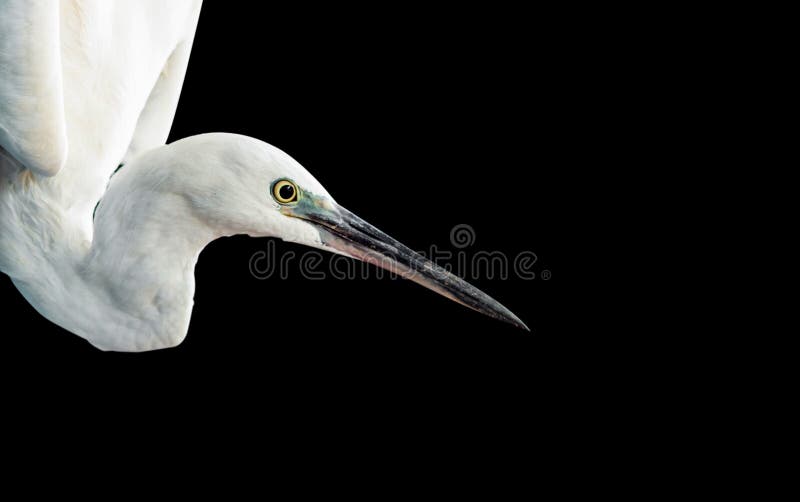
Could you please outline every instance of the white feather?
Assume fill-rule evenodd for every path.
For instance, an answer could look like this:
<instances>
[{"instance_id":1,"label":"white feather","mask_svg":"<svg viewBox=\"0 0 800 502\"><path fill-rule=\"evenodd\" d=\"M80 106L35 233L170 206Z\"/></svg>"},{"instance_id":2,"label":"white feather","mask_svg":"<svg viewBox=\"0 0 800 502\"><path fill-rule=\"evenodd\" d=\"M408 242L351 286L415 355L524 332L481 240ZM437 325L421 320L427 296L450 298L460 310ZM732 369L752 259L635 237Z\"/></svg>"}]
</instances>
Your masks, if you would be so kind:
<instances>
[{"instance_id":1,"label":"white feather","mask_svg":"<svg viewBox=\"0 0 800 502\"><path fill-rule=\"evenodd\" d=\"M92 211L104 192L110 176L122 160L165 143L173 118L200 10L200 0L139 0L135 2L98 0L0 0L0 203L0 269L9 275L32 304L58 324L71 315L64 311L70 308L81 311L80 298L91 296L76 265L89 250L93 239ZM77 299L57 308L59 293ZM80 325L101 321L87 311ZM96 329L75 327L76 332Z\"/></svg>"}]
</instances>

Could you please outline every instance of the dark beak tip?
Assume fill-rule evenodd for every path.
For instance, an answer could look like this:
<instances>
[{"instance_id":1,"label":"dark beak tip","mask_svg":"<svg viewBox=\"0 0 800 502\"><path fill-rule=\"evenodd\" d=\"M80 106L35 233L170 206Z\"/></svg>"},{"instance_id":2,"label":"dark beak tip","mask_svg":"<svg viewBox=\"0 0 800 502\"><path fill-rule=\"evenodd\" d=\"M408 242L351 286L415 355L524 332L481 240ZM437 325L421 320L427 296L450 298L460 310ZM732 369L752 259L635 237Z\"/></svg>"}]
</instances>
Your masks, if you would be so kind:
<instances>
[{"instance_id":1,"label":"dark beak tip","mask_svg":"<svg viewBox=\"0 0 800 502\"><path fill-rule=\"evenodd\" d=\"M494 304L493 312L487 312L483 310L477 310L480 312L488 315L524 331L531 333L531 330L519 317L506 307L490 298L490 302Z\"/></svg>"},{"instance_id":2,"label":"dark beak tip","mask_svg":"<svg viewBox=\"0 0 800 502\"><path fill-rule=\"evenodd\" d=\"M523 322L516 316L512 314L512 316L504 320L510 324L531 334L531 329Z\"/></svg>"}]
</instances>

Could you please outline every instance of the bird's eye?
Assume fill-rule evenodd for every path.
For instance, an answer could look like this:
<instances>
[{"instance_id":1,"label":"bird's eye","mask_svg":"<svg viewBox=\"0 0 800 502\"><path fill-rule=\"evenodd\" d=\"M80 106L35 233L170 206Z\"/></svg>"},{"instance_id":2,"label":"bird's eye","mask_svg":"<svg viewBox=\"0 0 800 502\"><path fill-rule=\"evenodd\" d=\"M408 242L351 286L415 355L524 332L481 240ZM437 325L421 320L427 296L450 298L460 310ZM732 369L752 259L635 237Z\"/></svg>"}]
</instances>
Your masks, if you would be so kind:
<instances>
[{"instance_id":1,"label":"bird's eye","mask_svg":"<svg viewBox=\"0 0 800 502\"><path fill-rule=\"evenodd\" d=\"M284 179L276 182L273 187L273 196L278 203L285 204L289 204L297 201L298 195L298 190L296 186L293 182Z\"/></svg>"}]
</instances>

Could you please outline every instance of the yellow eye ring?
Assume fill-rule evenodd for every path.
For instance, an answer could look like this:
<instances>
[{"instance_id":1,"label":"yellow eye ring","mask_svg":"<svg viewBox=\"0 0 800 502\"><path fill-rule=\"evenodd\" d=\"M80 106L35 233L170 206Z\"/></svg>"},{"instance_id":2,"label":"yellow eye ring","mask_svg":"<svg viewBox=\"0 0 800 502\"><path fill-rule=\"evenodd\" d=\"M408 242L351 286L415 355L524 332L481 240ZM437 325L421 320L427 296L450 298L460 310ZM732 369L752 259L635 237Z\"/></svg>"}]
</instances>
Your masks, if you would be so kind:
<instances>
[{"instance_id":1,"label":"yellow eye ring","mask_svg":"<svg viewBox=\"0 0 800 502\"><path fill-rule=\"evenodd\" d=\"M272 195L277 202L281 204L290 204L296 202L298 198L299 191L296 185L290 180L283 179L274 183L272 191Z\"/></svg>"}]
</instances>

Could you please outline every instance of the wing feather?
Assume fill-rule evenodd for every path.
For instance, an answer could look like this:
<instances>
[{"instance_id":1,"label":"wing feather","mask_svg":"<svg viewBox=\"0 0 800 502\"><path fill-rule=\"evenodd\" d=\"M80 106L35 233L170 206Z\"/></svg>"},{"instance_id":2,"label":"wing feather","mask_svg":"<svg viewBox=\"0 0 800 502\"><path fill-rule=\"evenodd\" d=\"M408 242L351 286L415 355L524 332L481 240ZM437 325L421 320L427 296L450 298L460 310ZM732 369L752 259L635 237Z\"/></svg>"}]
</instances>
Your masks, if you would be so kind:
<instances>
[{"instance_id":1,"label":"wing feather","mask_svg":"<svg viewBox=\"0 0 800 502\"><path fill-rule=\"evenodd\" d=\"M59 5L57 0L0 0L0 146L22 164L35 173L44 176L52 176L58 173L66 162L68 145L66 130L61 62Z\"/></svg>"}]
</instances>

